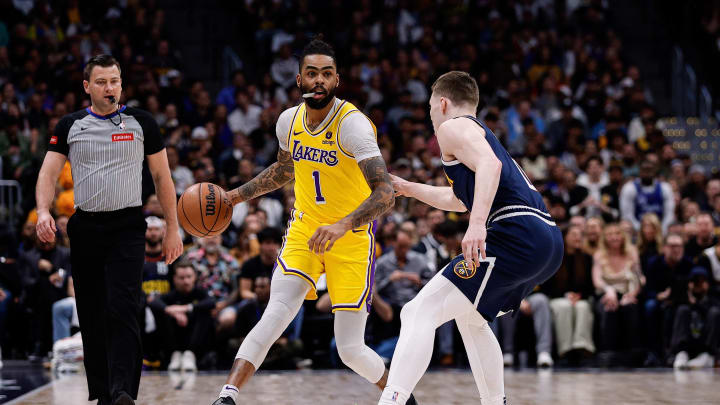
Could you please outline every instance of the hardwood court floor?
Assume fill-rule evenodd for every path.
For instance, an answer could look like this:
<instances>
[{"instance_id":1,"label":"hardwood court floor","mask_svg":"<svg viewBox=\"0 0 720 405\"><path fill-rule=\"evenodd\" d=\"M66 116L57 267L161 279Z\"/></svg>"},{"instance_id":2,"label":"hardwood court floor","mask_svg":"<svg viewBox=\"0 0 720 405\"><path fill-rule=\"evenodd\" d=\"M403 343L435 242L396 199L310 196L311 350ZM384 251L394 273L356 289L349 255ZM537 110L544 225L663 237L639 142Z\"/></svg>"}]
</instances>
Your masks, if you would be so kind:
<instances>
[{"instance_id":1,"label":"hardwood court floor","mask_svg":"<svg viewBox=\"0 0 720 405\"><path fill-rule=\"evenodd\" d=\"M509 405L573 405L668 404L699 405L720 404L720 372L710 371L687 372L657 371L653 372L641 371L619 372L596 371L582 372L562 372L544 370L519 372L507 371L505 377ZM241 404L295 405L376 405L380 391L359 377L346 371L302 371L304 372L261 373L251 380L243 392ZM208 405L213 401L225 379L225 375L215 374L183 375L143 374L138 405L182 404L195 405ZM415 391L419 403L423 405L468 404L480 404L471 373L463 371L434 371L425 376ZM86 405L87 392L84 376L75 375L55 380L50 384L10 403L12 405L21 404Z\"/></svg>"}]
</instances>

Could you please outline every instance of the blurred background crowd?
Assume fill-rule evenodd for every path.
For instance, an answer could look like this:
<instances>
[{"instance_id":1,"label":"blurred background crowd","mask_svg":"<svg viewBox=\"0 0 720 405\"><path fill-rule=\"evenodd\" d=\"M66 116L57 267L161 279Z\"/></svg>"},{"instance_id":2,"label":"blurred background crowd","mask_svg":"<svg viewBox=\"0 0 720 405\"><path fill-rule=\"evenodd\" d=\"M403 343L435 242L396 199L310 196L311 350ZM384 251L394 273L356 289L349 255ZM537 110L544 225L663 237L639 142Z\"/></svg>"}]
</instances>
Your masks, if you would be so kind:
<instances>
[{"instance_id":1,"label":"blurred background crowd","mask_svg":"<svg viewBox=\"0 0 720 405\"><path fill-rule=\"evenodd\" d=\"M53 210L58 226L57 243L40 243L35 235L34 187L49 137L61 116L90 105L81 85L83 64L95 53L113 54L122 66L123 103L150 111L162 129L177 195L196 182L213 182L228 190L246 182L274 161L277 150L274 125L280 112L302 101L295 83L299 51L317 31L335 46L342 83L337 94L362 109L376 125L378 142L389 169L402 178L434 185L447 185L428 113L429 89L435 78L449 70L464 70L475 76L481 92L478 114L525 170L565 235L565 257L559 272L524 301L519 313L493 321L508 366L640 366L713 367L720 347L720 178L667 143L652 89L645 85L641 68L628 62L622 36L612 29L612 9L607 0L448 0L439 5L431 1L271 2L212 3L223 11L237 14L240 46L229 52L227 72L204 78L199 67L210 62L196 55L183 55L183 42L173 38L162 1L4 1L0 1L0 155L2 179L18 181L20 198L14 206L3 199L2 218L21 218L0 224L0 341L4 358L44 361L53 348L77 332L66 224L73 211L73 183L68 164L59 181ZM185 235L186 256L170 268L161 260L164 220L149 175L142 191L147 219L144 328L145 366L152 369L228 368L241 341L263 313L268 300L271 275L294 198L292 185L235 207L231 225L221 237L197 239ZM374 301L366 339L389 362L399 333L399 311L437 271L458 254L469 214L449 214L401 197L379 227ZM319 301L309 301L273 348L264 367L287 368L339 366L333 347L329 298L320 294ZM434 365L465 366L464 349L452 322L439 328Z\"/></svg>"}]
</instances>

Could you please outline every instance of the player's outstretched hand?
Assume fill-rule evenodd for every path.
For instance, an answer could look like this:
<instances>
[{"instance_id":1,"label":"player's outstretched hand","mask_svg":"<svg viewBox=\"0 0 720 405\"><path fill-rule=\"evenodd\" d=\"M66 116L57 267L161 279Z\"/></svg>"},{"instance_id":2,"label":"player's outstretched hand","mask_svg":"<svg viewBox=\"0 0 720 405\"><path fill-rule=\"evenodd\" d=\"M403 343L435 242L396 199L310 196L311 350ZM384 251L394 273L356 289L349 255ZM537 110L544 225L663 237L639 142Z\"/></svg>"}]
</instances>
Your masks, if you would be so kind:
<instances>
[{"instance_id":1,"label":"player's outstretched hand","mask_svg":"<svg viewBox=\"0 0 720 405\"><path fill-rule=\"evenodd\" d=\"M480 267L480 259L484 260L486 257L485 246L485 242L487 235L487 231L484 224L473 224L471 223L463 239L462 244L463 255L466 261L472 261L476 267Z\"/></svg>"},{"instance_id":2,"label":"player's outstretched hand","mask_svg":"<svg viewBox=\"0 0 720 405\"><path fill-rule=\"evenodd\" d=\"M389 174L394 189L397 196L403 196L410 197L407 190L407 186L410 182L402 178L392 174Z\"/></svg>"},{"instance_id":3,"label":"player's outstretched hand","mask_svg":"<svg viewBox=\"0 0 720 405\"><path fill-rule=\"evenodd\" d=\"M308 241L308 246L311 251L320 254L330 250L336 241L340 238L349 230L345 224L339 222L334 224L319 227Z\"/></svg>"}]
</instances>

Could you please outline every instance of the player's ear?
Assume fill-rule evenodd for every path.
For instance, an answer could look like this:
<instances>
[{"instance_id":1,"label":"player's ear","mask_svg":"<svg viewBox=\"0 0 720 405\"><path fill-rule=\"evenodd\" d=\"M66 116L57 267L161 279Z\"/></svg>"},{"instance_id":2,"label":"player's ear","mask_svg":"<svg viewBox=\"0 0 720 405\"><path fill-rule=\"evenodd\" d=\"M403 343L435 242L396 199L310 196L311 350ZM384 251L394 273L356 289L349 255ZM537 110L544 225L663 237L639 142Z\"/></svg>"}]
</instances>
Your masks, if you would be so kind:
<instances>
[{"instance_id":1,"label":"player's ear","mask_svg":"<svg viewBox=\"0 0 720 405\"><path fill-rule=\"evenodd\" d=\"M446 114L448 107L448 101L445 97L441 97L440 100L440 109L442 113L442 114Z\"/></svg>"},{"instance_id":2,"label":"player's ear","mask_svg":"<svg viewBox=\"0 0 720 405\"><path fill-rule=\"evenodd\" d=\"M296 84L298 88L301 88L301 76L299 72L296 76Z\"/></svg>"}]
</instances>

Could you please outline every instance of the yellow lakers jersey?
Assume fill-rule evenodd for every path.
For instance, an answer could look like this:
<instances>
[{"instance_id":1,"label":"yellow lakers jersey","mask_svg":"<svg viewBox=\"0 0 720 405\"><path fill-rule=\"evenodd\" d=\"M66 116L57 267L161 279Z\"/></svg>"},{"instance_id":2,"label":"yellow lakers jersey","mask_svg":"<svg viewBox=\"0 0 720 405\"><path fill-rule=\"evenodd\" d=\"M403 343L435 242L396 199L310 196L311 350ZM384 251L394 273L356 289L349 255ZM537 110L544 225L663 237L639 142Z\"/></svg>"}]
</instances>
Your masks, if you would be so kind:
<instances>
[{"instance_id":1,"label":"yellow lakers jersey","mask_svg":"<svg viewBox=\"0 0 720 405\"><path fill-rule=\"evenodd\" d=\"M287 139L287 148L294 162L295 180L295 208L323 223L334 223L346 216L355 209L370 195L371 191L353 155L342 147L343 136L352 136L352 134L343 134L338 131L344 118L351 114L363 114L355 106L348 102L342 100L327 123L311 132L306 123L306 104L301 104L295 112Z\"/></svg>"}]
</instances>

